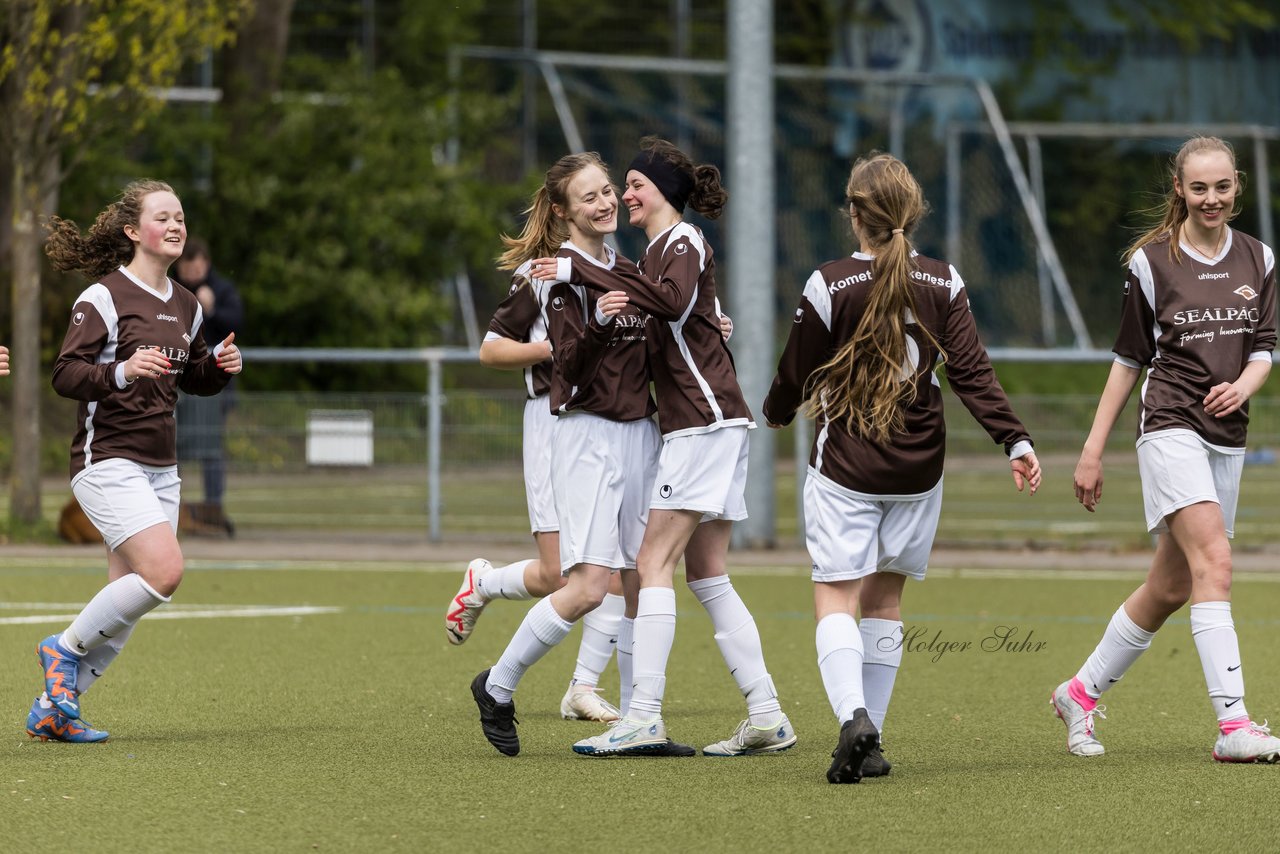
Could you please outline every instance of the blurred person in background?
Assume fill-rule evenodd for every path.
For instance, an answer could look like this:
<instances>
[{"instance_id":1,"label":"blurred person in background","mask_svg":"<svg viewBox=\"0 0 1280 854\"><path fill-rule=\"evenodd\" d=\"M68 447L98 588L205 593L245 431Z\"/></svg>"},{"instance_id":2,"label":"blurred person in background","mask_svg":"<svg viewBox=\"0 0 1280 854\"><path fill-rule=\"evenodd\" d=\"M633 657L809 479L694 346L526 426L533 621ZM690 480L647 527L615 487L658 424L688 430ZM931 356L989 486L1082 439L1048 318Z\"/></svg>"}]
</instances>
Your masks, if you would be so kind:
<instances>
[{"instance_id":1,"label":"blurred person in background","mask_svg":"<svg viewBox=\"0 0 1280 854\"><path fill-rule=\"evenodd\" d=\"M198 299L167 276L168 268L181 256L187 235L182 204L169 185L153 179L133 182L98 217L86 235L72 221L52 217L45 250L55 270L80 272L94 282L76 298L51 383L59 395L79 402L70 456L71 490L107 545L108 582L63 631L45 638L36 646L44 677L44 692L33 701L26 724L27 734L45 740L83 743L104 741L109 735L82 720L80 698L117 658L141 617L172 598L183 576L184 560L176 535L181 500L173 414L179 389L189 394L216 395L243 366L232 332L209 348L202 335L203 315Z\"/></svg>"},{"instance_id":2,"label":"blurred person in background","mask_svg":"<svg viewBox=\"0 0 1280 854\"><path fill-rule=\"evenodd\" d=\"M917 254L911 236L928 210L922 190L905 163L887 154L873 154L854 163L846 187L848 212L858 251L820 266L808 279L762 413L772 428L788 425L801 407L817 419L803 498L805 537L812 564L818 666L832 709L842 726L826 777L831 784L848 784L890 772L879 739L902 658L904 639L900 600L907 578L924 579L941 511L946 442L942 392L934 369L942 361L950 387L988 434L1006 452L1015 488L1037 492L1042 473L1028 432L1012 410L979 337L963 279L950 263Z\"/></svg>"},{"instance_id":3,"label":"blurred person in background","mask_svg":"<svg viewBox=\"0 0 1280 854\"><path fill-rule=\"evenodd\" d=\"M1172 161L1171 188L1159 209L1161 221L1138 237L1123 256L1128 265L1114 360L1074 474L1075 497L1093 513L1103 493L1102 456L1106 441L1145 367L1136 444L1148 531L1158 538L1147 580L1115 611L1099 643L1074 676L1059 685L1050 700L1066 727L1069 753L1094 757L1105 752L1094 731L1095 718L1106 718L1097 700L1140 658L1167 619L1189 601L1191 630L1219 731L1211 755L1220 762L1280 762L1280 740L1250 718L1245 706L1242 660L1231 608L1232 559L1231 546L1247 438L1248 402L1269 376L1277 333L1274 253L1271 248L1227 225L1242 208L1242 180L1231 145L1217 137L1194 137L1183 144Z\"/></svg>"},{"instance_id":4,"label":"blurred person in background","mask_svg":"<svg viewBox=\"0 0 1280 854\"><path fill-rule=\"evenodd\" d=\"M225 421L235 405L235 385L233 381L218 397L203 397L180 394L177 413L178 429L178 459L201 462L204 502L198 505L189 505L192 525L183 529L195 532L219 532L234 536L235 527L224 511L226 476ZM202 309L204 319L203 334L206 346L211 347L231 333L242 331L244 315L242 300L233 281L218 272L213 265L208 242L195 234L188 239L181 257L174 266L174 277L181 285L194 294Z\"/></svg>"}]
</instances>

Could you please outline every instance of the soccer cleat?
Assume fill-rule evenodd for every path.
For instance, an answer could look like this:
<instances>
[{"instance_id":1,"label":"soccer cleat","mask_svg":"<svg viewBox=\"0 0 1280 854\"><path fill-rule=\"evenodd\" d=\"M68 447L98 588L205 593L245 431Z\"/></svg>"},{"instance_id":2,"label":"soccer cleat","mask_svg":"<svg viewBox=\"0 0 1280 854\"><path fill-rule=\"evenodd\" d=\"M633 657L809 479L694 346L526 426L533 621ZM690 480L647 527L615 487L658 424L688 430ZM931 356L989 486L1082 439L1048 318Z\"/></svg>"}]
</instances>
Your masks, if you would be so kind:
<instances>
[{"instance_id":1,"label":"soccer cleat","mask_svg":"<svg viewBox=\"0 0 1280 854\"><path fill-rule=\"evenodd\" d=\"M857 784L864 775L864 763L874 749L878 754L879 734L864 708L855 709L852 719L842 724L837 747L832 753L833 761L827 772L828 782L832 784Z\"/></svg>"},{"instance_id":2,"label":"soccer cleat","mask_svg":"<svg viewBox=\"0 0 1280 854\"><path fill-rule=\"evenodd\" d=\"M65 717L75 720L79 718L80 712L76 687L79 659L65 650L58 641L59 635L51 635L39 643L36 650L44 672L45 690L50 700Z\"/></svg>"},{"instance_id":3,"label":"soccer cleat","mask_svg":"<svg viewBox=\"0 0 1280 854\"><path fill-rule=\"evenodd\" d=\"M482 557L471 561L465 572L461 586L446 610L445 626L449 642L454 645L461 645L467 640L488 601L479 591L477 581L483 574L492 569L490 562Z\"/></svg>"},{"instance_id":4,"label":"soccer cleat","mask_svg":"<svg viewBox=\"0 0 1280 854\"><path fill-rule=\"evenodd\" d=\"M57 707L41 708L40 698L36 698L27 718L26 729L29 736L39 739L43 742L56 741L71 743L95 743L108 740L109 732L94 729L83 721L67 717Z\"/></svg>"},{"instance_id":5,"label":"soccer cleat","mask_svg":"<svg viewBox=\"0 0 1280 854\"><path fill-rule=\"evenodd\" d=\"M490 670L486 669L475 677L471 685L471 690L479 710L483 733L489 742L501 753L508 756L516 756L519 751L519 740L517 735L514 703L499 703L487 692L486 685Z\"/></svg>"},{"instance_id":6,"label":"soccer cleat","mask_svg":"<svg viewBox=\"0 0 1280 854\"><path fill-rule=\"evenodd\" d=\"M573 751L579 754L594 757L625 756L682 756L691 754L680 751L673 752L673 748L683 748L667 738L665 725L661 718L648 722L640 722L621 717L605 732L596 736L580 740L573 745Z\"/></svg>"},{"instance_id":7,"label":"soccer cleat","mask_svg":"<svg viewBox=\"0 0 1280 854\"><path fill-rule=\"evenodd\" d=\"M1266 723L1259 725L1251 721L1248 725L1235 730L1229 734L1219 734L1213 752L1213 758L1219 762L1240 763L1264 763L1271 764L1280 761L1280 738L1271 735L1270 730Z\"/></svg>"},{"instance_id":8,"label":"soccer cleat","mask_svg":"<svg viewBox=\"0 0 1280 854\"><path fill-rule=\"evenodd\" d=\"M892 767L891 763L883 755L883 746L872 747L863 760L861 766L861 777L866 778L888 776Z\"/></svg>"},{"instance_id":9,"label":"soccer cleat","mask_svg":"<svg viewBox=\"0 0 1280 854\"><path fill-rule=\"evenodd\" d=\"M597 689L587 689L571 683L561 702L560 711L562 718L566 720L586 720L604 723L613 723L621 717L620 711L597 693Z\"/></svg>"},{"instance_id":10,"label":"soccer cleat","mask_svg":"<svg viewBox=\"0 0 1280 854\"><path fill-rule=\"evenodd\" d=\"M793 746L797 742L797 737L786 715L782 714L781 719L771 727L761 728L751 726L749 720L743 720L730 738L703 748L703 754L709 756L744 756L783 751Z\"/></svg>"},{"instance_id":11,"label":"soccer cleat","mask_svg":"<svg viewBox=\"0 0 1280 854\"><path fill-rule=\"evenodd\" d=\"M1070 679L1060 685L1051 696L1051 702L1057 715L1066 724L1068 740L1067 745L1070 753L1081 756L1091 756L1102 755L1105 751L1103 746L1094 736L1094 716L1105 719L1105 706L1097 706L1092 710L1085 710L1069 693Z\"/></svg>"}]
</instances>

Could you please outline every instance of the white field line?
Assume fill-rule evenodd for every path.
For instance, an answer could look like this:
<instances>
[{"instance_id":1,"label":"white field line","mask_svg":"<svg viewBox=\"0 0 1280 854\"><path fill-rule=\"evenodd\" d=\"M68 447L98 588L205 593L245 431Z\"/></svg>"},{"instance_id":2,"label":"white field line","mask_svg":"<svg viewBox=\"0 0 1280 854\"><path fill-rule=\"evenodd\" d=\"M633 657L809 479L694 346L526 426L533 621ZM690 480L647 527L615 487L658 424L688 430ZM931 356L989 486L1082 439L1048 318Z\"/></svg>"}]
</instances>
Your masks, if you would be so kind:
<instances>
[{"instance_id":1,"label":"white field line","mask_svg":"<svg viewBox=\"0 0 1280 854\"><path fill-rule=\"evenodd\" d=\"M149 620L170 620L231 617L277 617L304 616L340 613L343 608L324 606L188 606L183 609L167 609L150 612L145 618ZM0 625L14 625L70 622L76 618L76 613L66 614L47 614L0 618ZM8 609L39 610L43 603L0 603L0 607Z\"/></svg>"}]
</instances>

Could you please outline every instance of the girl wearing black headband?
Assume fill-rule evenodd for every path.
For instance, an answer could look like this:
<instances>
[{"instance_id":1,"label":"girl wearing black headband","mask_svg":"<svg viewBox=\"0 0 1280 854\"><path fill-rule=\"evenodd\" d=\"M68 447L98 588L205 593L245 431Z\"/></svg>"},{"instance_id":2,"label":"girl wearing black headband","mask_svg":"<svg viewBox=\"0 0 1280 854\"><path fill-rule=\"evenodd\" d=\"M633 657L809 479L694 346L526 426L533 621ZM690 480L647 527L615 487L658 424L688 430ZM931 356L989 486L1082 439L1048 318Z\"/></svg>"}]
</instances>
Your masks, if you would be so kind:
<instances>
[{"instance_id":1,"label":"girl wearing black headband","mask_svg":"<svg viewBox=\"0 0 1280 854\"><path fill-rule=\"evenodd\" d=\"M721 337L712 250L700 230L682 219L687 206L709 218L719 217L727 198L715 165L695 165L688 156L666 140L646 138L629 168L623 198L632 225L643 229L650 240L637 276L559 258L534 261L534 274L585 285L594 292L620 291L655 320L648 341L663 442L650 508L648 525L638 560L641 587L633 638L633 691L622 707L624 717L605 734L576 743L574 750L588 756L644 755L667 738L661 715L666 666L675 633L674 571L683 555L689 588L706 609L714 624L716 641L746 701L748 716L729 738L703 748L707 755L729 756L776 752L794 746L797 737L781 707L765 663L756 622L724 572L732 522L746 517L745 490L749 430L755 426L736 379L732 357Z\"/></svg>"}]
</instances>

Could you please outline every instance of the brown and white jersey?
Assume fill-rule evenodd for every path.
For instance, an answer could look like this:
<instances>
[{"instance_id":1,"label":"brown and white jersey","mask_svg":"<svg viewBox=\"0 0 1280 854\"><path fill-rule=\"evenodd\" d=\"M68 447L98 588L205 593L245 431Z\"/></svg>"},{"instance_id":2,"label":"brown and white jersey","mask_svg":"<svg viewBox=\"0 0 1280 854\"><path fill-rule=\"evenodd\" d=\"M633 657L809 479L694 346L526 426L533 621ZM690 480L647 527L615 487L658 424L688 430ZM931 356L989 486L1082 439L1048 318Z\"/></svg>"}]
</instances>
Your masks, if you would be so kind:
<instances>
[{"instance_id":1,"label":"brown and white jersey","mask_svg":"<svg viewBox=\"0 0 1280 854\"><path fill-rule=\"evenodd\" d=\"M485 340L507 339L525 343L533 343L548 340L546 320L536 290L529 285L531 262L525 262L514 272L509 293L497 308L489 325ZM523 369L526 394L531 399L548 393L551 385L552 361L548 360Z\"/></svg>"},{"instance_id":2,"label":"brown and white jersey","mask_svg":"<svg viewBox=\"0 0 1280 854\"><path fill-rule=\"evenodd\" d=\"M217 366L201 335L202 309L193 294L170 279L167 294L159 294L121 267L84 291L77 299L59 356L54 365L52 385L61 396L79 400L76 433L72 443L70 472L73 478L86 467L107 459L118 458L158 467L176 465L176 430L174 412L179 388L188 394L214 395L225 387L231 376ZM140 378L121 387L117 368L139 349L158 348L169 360L173 367L158 379Z\"/></svg>"},{"instance_id":3,"label":"brown and white jersey","mask_svg":"<svg viewBox=\"0 0 1280 854\"><path fill-rule=\"evenodd\" d=\"M840 486L859 493L880 496L916 496L931 490L942 476L945 451L945 426L940 385L934 371L940 353L921 331L926 328L945 351L948 382L977 421L1012 458L1031 451L1030 436L1012 410L979 337L963 283L955 268L945 262L914 254L913 280L917 317L907 317L908 359L902 370L915 384L916 394L905 410L905 429L884 445L850 432L843 422L831 423L820 413L809 464L815 472ZM804 399L804 389L811 375L852 337L867 307L872 281L872 256L859 253L833 261L816 270L807 282L777 374L762 408L766 418L773 424L789 424Z\"/></svg>"},{"instance_id":4,"label":"brown and white jersey","mask_svg":"<svg viewBox=\"0 0 1280 854\"><path fill-rule=\"evenodd\" d=\"M647 315L629 303L617 317L606 318L597 311L597 295L584 286L563 281L552 282L534 279L533 285L541 303L554 356L551 385L551 410L558 415L580 410L615 421L625 422L650 417L657 409L649 392L650 376L646 349L647 333L652 327ZM636 266L607 247L608 263L597 260L566 240L556 257L571 259L573 268L594 268L628 270L634 275L639 275Z\"/></svg>"},{"instance_id":5,"label":"brown and white jersey","mask_svg":"<svg viewBox=\"0 0 1280 854\"><path fill-rule=\"evenodd\" d=\"M581 264L559 265L566 278L598 292L621 290L628 294L631 304L655 318L649 345L651 367L657 397L659 426L664 437L707 432L730 426L755 426L737 380L733 359L720 331L713 250L697 227L680 221L651 240L637 272Z\"/></svg>"},{"instance_id":6,"label":"brown and white jersey","mask_svg":"<svg viewBox=\"0 0 1280 854\"><path fill-rule=\"evenodd\" d=\"M1275 258L1270 248L1253 238L1229 228L1218 257L1210 259L1183 242L1181 264L1170 258L1167 235L1134 252L1126 279L1121 323L1114 349L1118 362L1133 368L1148 367L1141 390L1138 441L1164 430L1190 430L1215 447L1243 452L1248 424L1248 403L1235 412L1221 418L1205 413L1203 399L1214 385L1237 380L1249 360L1271 360L1276 341Z\"/></svg>"}]
</instances>

